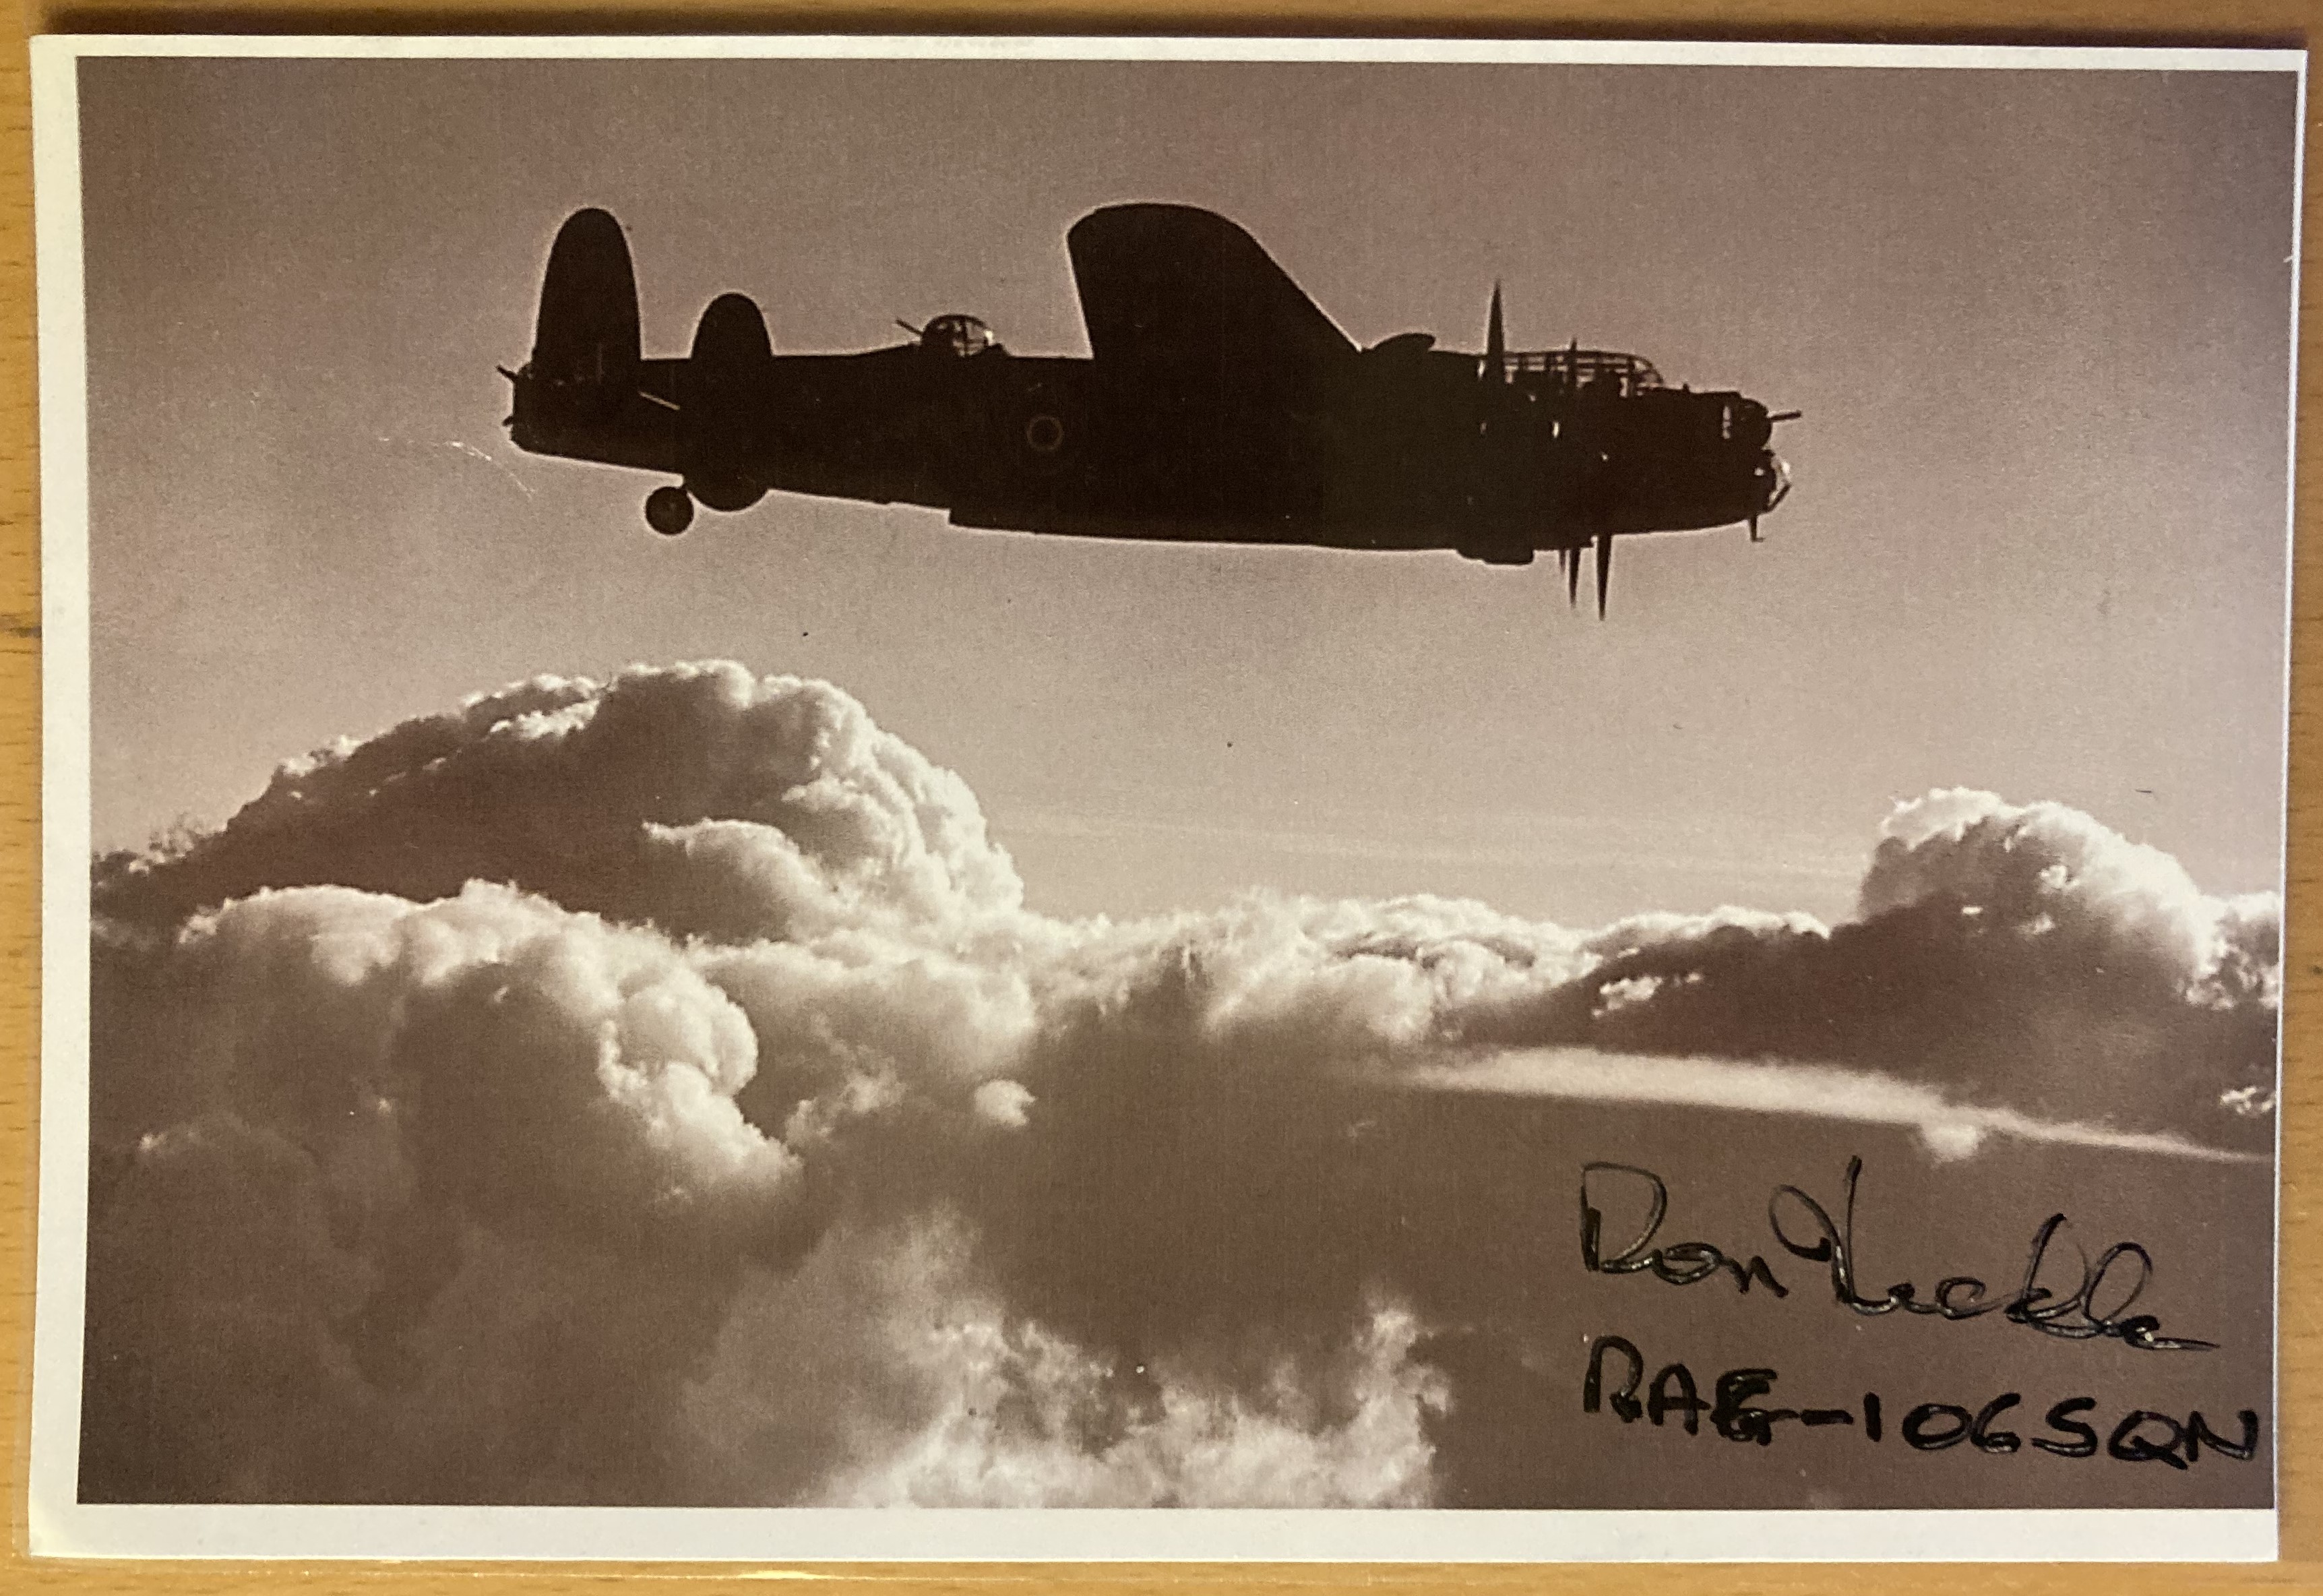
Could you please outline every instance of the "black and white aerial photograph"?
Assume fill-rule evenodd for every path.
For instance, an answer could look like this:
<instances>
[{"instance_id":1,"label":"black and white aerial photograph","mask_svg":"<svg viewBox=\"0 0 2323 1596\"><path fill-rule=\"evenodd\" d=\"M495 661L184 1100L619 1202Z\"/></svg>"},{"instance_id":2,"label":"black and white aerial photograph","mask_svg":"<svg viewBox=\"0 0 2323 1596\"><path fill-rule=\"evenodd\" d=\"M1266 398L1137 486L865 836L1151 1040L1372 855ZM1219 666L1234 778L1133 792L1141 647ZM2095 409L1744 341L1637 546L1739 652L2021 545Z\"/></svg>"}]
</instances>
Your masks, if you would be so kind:
<instances>
[{"instance_id":1,"label":"black and white aerial photograph","mask_svg":"<svg viewBox=\"0 0 2323 1596\"><path fill-rule=\"evenodd\" d=\"M405 41L46 39L38 59L49 648L51 762L87 779L66 827L52 774L34 1545L96 1555L2272 1558L2276 1540L2275 1235L2293 330L2303 57L2278 52L1109 41Z\"/></svg>"}]
</instances>

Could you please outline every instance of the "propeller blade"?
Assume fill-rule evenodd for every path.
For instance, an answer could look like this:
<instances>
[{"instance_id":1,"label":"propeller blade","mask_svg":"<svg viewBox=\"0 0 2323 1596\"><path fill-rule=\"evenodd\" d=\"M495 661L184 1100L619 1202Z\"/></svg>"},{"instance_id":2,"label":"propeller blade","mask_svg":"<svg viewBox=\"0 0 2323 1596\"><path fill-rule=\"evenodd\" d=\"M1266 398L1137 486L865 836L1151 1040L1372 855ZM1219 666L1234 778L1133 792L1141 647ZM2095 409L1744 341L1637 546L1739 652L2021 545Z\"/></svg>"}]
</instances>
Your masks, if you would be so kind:
<instances>
[{"instance_id":1,"label":"propeller blade","mask_svg":"<svg viewBox=\"0 0 2323 1596\"><path fill-rule=\"evenodd\" d=\"M916 339L923 336L923 331L922 327L914 326L898 317L894 319L895 324L911 335Z\"/></svg>"},{"instance_id":2,"label":"propeller blade","mask_svg":"<svg viewBox=\"0 0 2323 1596\"><path fill-rule=\"evenodd\" d=\"M1598 613L1601 620L1605 617L1612 553L1612 533L1600 531L1596 540L1596 580Z\"/></svg>"},{"instance_id":3,"label":"propeller blade","mask_svg":"<svg viewBox=\"0 0 2323 1596\"><path fill-rule=\"evenodd\" d=\"M1580 551L1578 547L1561 550L1566 561L1566 573L1569 607L1577 608L1577 589L1580 573Z\"/></svg>"},{"instance_id":4,"label":"propeller blade","mask_svg":"<svg viewBox=\"0 0 2323 1596\"><path fill-rule=\"evenodd\" d=\"M1770 423L1778 423L1801 418L1804 411L1794 409L1770 415L1768 418Z\"/></svg>"},{"instance_id":5,"label":"propeller blade","mask_svg":"<svg viewBox=\"0 0 2323 1596\"><path fill-rule=\"evenodd\" d=\"M1504 363L1505 345L1502 307L1501 287L1497 279L1493 287L1489 313L1485 371L1488 381L1497 383L1505 380Z\"/></svg>"},{"instance_id":6,"label":"propeller blade","mask_svg":"<svg viewBox=\"0 0 2323 1596\"><path fill-rule=\"evenodd\" d=\"M1755 514L1749 518L1749 529L1750 542L1755 543L1761 541L1759 530L1759 517Z\"/></svg>"}]
</instances>

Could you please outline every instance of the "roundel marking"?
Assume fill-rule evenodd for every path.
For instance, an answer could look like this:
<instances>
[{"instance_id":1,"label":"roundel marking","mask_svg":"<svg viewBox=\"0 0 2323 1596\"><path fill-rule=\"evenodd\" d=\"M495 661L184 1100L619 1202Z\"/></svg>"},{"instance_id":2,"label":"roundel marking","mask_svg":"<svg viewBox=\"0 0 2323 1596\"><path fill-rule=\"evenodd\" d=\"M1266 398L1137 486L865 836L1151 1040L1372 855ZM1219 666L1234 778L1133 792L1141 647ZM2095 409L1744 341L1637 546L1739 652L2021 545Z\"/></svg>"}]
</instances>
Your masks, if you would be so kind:
<instances>
[{"instance_id":1,"label":"roundel marking","mask_svg":"<svg viewBox=\"0 0 2323 1596\"><path fill-rule=\"evenodd\" d=\"M1024 436L1027 446L1038 454L1050 455L1056 454L1063 445L1066 434L1062 422L1053 415L1042 413L1032 417L1025 427Z\"/></svg>"}]
</instances>

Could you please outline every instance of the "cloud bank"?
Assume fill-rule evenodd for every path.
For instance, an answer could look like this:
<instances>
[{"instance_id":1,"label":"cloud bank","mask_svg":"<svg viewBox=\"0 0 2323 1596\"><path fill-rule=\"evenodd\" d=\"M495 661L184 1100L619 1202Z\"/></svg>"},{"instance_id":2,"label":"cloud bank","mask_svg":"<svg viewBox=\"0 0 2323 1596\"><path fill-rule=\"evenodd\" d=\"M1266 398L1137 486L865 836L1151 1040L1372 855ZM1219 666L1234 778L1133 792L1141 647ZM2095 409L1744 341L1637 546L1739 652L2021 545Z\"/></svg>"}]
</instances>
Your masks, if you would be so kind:
<instances>
[{"instance_id":1,"label":"cloud bank","mask_svg":"<svg viewBox=\"0 0 2323 1596\"><path fill-rule=\"evenodd\" d=\"M83 1491L91 1499L672 1503L1417 1505L1435 1500L1454 1389L1427 1353L1445 1252L1491 1244L1416 1192L1382 1124L1406 1102L1465 1087L1913 1124L1948 1158L1997 1135L2259 1152L2269 1143L2279 986L2279 901L2205 896L2173 861L2067 808L1938 792L1889 816L1849 922L1731 910L1571 931L1446 899L1337 903L1253 895L1220 909L1120 923L1039 916L969 791L830 685L711 664L524 683L292 763L224 828L95 868L90 1262Z\"/></svg>"}]
</instances>

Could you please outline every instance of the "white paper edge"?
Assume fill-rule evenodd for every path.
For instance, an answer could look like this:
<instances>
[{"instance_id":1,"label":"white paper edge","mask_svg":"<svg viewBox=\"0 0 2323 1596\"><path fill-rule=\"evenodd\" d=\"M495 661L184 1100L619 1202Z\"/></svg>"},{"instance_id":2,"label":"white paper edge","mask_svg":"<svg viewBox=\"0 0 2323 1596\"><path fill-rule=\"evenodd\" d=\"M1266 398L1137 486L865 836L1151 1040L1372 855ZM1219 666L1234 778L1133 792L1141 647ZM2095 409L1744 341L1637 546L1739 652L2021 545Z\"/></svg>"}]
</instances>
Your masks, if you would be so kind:
<instances>
[{"instance_id":1,"label":"white paper edge","mask_svg":"<svg viewBox=\"0 0 2323 1596\"><path fill-rule=\"evenodd\" d=\"M2277 1553L2273 1509L1682 1510L1260 1509L748 1509L82 1506L47 1524L36 1553L140 1557L626 1559L746 1562L1020 1560L1480 1562L1553 1561L2270 1561Z\"/></svg>"},{"instance_id":2,"label":"white paper edge","mask_svg":"<svg viewBox=\"0 0 2323 1596\"><path fill-rule=\"evenodd\" d=\"M43 41L32 50L40 445L42 725L42 894L39 1201L28 1522L36 1555L69 1543L76 1490L84 1305L88 1105L89 626L86 361L76 60Z\"/></svg>"},{"instance_id":3,"label":"white paper edge","mask_svg":"<svg viewBox=\"0 0 2323 1596\"><path fill-rule=\"evenodd\" d=\"M2281 735L2284 760L2282 793L2282 837L2277 879L2287 898L2290 834L2290 763L2294 654L2296 644L2297 473L2299 445L2300 288L2303 273L2304 169L2308 78L2302 66L2297 93L2297 124L2293 174L2294 202L2290 241L2291 300L2288 334L2290 340L2285 482L2283 721ZM2273 1251L2275 1279L2272 1392L2276 1441L2272 1458L2274 1502L2281 1504L2283 1486L2281 1420L2283 1410L2282 1318L2286 1305L2282 1296L2283 1137L2284 1057L2287 1033L2279 1017L2275 1045L2274 1187Z\"/></svg>"},{"instance_id":4,"label":"white paper edge","mask_svg":"<svg viewBox=\"0 0 2323 1596\"><path fill-rule=\"evenodd\" d=\"M152 1558L455 1558L767 1561L882 1560L1624 1561L2272 1561L2279 1554L2276 1509L1705 1510L1227 1509L734 1509L92 1505L76 1501L86 1263L90 800L87 394L77 72L82 56L400 59L965 59L1545 63L2046 70L2294 71L2300 78L2292 253L2291 456L2295 470L2298 316L2307 57L2301 50L1710 43L1671 41L946 36L634 37L412 37L49 34L31 40L41 456L43 759L41 1155L28 1524L33 1555ZM2279 1299L2272 1460L2278 1502L2282 1479ZM2285 799L2287 868L2289 658L2286 648ZM2282 1203L2278 1181L2274 1233L2279 1290Z\"/></svg>"},{"instance_id":5,"label":"white paper edge","mask_svg":"<svg viewBox=\"0 0 2323 1596\"><path fill-rule=\"evenodd\" d=\"M2259 49L1696 42L1688 41L959 35L611 36L399 37L319 35L44 35L44 41L87 55L470 59L996 59L1058 60L1335 61L1769 66L1975 69L2121 69L2191 71L2303 71L2305 53L2297 50Z\"/></svg>"}]
</instances>

